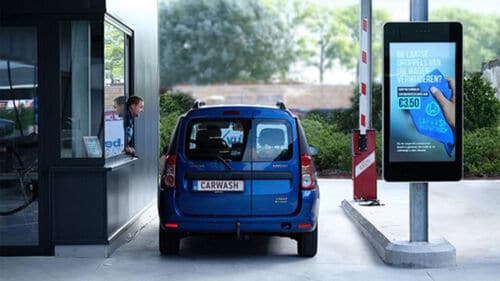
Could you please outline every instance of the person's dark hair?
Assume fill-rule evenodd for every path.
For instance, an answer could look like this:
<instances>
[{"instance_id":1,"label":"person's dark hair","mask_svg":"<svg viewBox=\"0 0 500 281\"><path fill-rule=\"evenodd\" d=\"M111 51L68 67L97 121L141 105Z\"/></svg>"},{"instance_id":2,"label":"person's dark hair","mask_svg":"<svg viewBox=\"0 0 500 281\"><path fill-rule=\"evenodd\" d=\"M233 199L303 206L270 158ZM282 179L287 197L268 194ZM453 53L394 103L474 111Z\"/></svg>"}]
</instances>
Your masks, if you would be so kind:
<instances>
[{"instance_id":1,"label":"person's dark hair","mask_svg":"<svg viewBox=\"0 0 500 281\"><path fill-rule=\"evenodd\" d=\"M141 101L144 102L144 99L142 97L138 96L131 96L128 98L127 105L128 106L132 106L130 105L136 104L136 105L140 103Z\"/></svg>"},{"instance_id":2,"label":"person's dark hair","mask_svg":"<svg viewBox=\"0 0 500 281\"><path fill-rule=\"evenodd\" d=\"M126 97L124 96L119 96L115 98L114 101L116 104L120 106L125 104L126 102Z\"/></svg>"}]
</instances>

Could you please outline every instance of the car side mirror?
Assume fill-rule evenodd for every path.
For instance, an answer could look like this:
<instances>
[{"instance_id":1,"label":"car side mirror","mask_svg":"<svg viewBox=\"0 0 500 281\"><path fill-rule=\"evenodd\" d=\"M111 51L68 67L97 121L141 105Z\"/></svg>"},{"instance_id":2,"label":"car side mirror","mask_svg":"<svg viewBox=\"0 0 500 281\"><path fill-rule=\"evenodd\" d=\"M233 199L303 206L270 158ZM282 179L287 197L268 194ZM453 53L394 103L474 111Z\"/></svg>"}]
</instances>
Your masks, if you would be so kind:
<instances>
[{"instance_id":1,"label":"car side mirror","mask_svg":"<svg viewBox=\"0 0 500 281\"><path fill-rule=\"evenodd\" d=\"M314 156L318 155L319 150L318 147L314 146L309 146L309 152L311 156Z\"/></svg>"}]
</instances>

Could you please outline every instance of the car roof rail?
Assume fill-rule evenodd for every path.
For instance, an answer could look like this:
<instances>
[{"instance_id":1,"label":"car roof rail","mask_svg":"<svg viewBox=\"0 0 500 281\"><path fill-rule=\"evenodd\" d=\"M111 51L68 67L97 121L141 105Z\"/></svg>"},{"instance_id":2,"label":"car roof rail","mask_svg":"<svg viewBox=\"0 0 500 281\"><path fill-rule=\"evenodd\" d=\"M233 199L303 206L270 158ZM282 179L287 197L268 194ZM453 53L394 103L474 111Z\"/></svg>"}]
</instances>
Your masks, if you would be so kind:
<instances>
[{"instance_id":1,"label":"car roof rail","mask_svg":"<svg viewBox=\"0 0 500 281\"><path fill-rule=\"evenodd\" d=\"M279 107L279 109L284 110L288 109L286 107L286 106L283 101L278 101L276 104L277 107Z\"/></svg>"},{"instance_id":2,"label":"car roof rail","mask_svg":"<svg viewBox=\"0 0 500 281\"><path fill-rule=\"evenodd\" d=\"M192 108L193 109L197 109L205 105L205 102L202 100L196 100L193 105Z\"/></svg>"}]
</instances>

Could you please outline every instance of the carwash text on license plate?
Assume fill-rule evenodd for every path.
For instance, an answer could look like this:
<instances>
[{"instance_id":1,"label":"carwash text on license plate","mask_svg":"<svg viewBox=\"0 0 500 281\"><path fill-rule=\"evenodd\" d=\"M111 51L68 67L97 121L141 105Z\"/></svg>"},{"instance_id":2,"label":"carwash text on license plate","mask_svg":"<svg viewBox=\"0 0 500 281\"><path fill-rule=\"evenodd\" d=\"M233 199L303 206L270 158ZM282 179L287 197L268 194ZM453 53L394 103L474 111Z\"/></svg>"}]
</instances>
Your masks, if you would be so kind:
<instances>
[{"instance_id":1,"label":"carwash text on license plate","mask_svg":"<svg viewBox=\"0 0 500 281\"><path fill-rule=\"evenodd\" d=\"M219 192L240 192L244 191L244 181L234 180L193 180L193 190L196 191Z\"/></svg>"}]
</instances>

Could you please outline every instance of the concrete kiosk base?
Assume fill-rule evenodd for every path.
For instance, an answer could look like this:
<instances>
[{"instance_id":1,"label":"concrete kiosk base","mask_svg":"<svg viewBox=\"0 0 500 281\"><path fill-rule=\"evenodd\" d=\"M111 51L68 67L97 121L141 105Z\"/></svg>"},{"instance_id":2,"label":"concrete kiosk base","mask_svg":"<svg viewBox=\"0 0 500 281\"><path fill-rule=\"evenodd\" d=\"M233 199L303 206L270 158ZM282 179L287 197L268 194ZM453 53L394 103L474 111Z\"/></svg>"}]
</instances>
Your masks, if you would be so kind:
<instances>
[{"instance_id":1,"label":"concrete kiosk base","mask_svg":"<svg viewBox=\"0 0 500 281\"><path fill-rule=\"evenodd\" d=\"M456 266L456 249L445 238L430 235L429 242L409 242L408 223L404 226L404 219L401 218L401 208L391 208L391 206L382 206L372 207L360 206L354 201L343 200L341 206L346 214L357 226L368 239L378 254L385 263L392 265L404 267L434 268L441 267Z\"/></svg>"}]
</instances>

